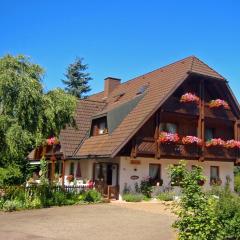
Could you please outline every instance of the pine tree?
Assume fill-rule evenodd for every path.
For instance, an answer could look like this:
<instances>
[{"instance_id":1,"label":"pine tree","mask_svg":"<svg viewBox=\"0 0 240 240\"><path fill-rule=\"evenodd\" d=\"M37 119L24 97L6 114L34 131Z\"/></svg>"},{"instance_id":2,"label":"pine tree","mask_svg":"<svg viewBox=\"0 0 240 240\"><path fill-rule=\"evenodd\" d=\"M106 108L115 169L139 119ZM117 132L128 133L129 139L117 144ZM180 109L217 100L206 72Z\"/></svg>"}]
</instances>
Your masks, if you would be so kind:
<instances>
[{"instance_id":1,"label":"pine tree","mask_svg":"<svg viewBox=\"0 0 240 240\"><path fill-rule=\"evenodd\" d=\"M85 72L88 68L88 64L83 64L83 58L76 58L76 60L71 64L67 67L66 74L64 74L66 78L66 80L62 80L62 82L66 85L65 90L69 93L79 98L83 98L86 97L86 93L90 91L91 89L89 85L89 81L93 79L90 76L90 74Z\"/></svg>"}]
</instances>

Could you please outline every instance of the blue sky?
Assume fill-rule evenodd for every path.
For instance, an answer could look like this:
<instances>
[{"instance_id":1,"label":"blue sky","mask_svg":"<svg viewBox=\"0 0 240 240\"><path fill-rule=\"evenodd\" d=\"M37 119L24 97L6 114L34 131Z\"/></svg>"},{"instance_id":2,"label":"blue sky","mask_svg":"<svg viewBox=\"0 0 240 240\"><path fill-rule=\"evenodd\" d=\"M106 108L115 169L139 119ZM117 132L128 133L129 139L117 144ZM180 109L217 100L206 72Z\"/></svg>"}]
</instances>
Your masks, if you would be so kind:
<instances>
[{"instance_id":1,"label":"blue sky","mask_svg":"<svg viewBox=\"0 0 240 240\"><path fill-rule=\"evenodd\" d=\"M208 64L228 79L233 90L239 101L240 99L240 1L236 0L203 0L199 1L181 0L170 0L166 1L154 0L129 0L113 1L107 0L103 1L97 0L86 1L74 0L51 0L31 1L3 0L0 4L0 57L7 53L16 54L24 54L32 57L33 61L43 66L46 72L43 82L47 90L56 87L63 87L61 80L68 64L72 62L76 56L84 57L89 66L89 71L94 79L91 83L92 93L103 90L103 79L108 76L119 77L124 81L190 55L195 55Z\"/></svg>"}]
</instances>

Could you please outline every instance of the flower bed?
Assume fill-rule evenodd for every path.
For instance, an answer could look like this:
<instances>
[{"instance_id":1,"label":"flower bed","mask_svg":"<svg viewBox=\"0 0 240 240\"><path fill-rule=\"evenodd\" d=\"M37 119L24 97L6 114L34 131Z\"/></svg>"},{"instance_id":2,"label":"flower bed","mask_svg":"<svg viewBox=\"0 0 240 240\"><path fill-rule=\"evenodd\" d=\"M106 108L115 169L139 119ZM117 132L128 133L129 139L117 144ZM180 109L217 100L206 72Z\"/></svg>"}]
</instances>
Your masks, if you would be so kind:
<instances>
[{"instance_id":1,"label":"flower bed","mask_svg":"<svg viewBox=\"0 0 240 240\"><path fill-rule=\"evenodd\" d=\"M197 144L199 146L203 145L202 144L202 139L199 138L195 136L186 136L182 138L182 143L185 144Z\"/></svg>"},{"instance_id":2,"label":"flower bed","mask_svg":"<svg viewBox=\"0 0 240 240\"><path fill-rule=\"evenodd\" d=\"M199 97L192 93L185 93L185 94L181 96L180 102L185 103L194 103L198 104L200 100Z\"/></svg>"},{"instance_id":3,"label":"flower bed","mask_svg":"<svg viewBox=\"0 0 240 240\"><path fill-rule=\"evenodd\" d=\"M218 108L223 107L225 109L230 109L229 105L226 101L219 99L215 99L217 100L211 100L209 103L209 107L212 108Z\"/></svg>"},{"instance_id":4,"label":"flower bed","mask_svg":"<svg viewBox=\"0 0 240 240\"><path fill-rule=\"evenodd\" d=\"M161 132L159 138L159 142L162 143L174 143L178 142L180 138L179 137L177 133L171 133L165 132Z\"/></svg>"},{"instance_id":5,"label":"flower bed","mask_svg":"<svg viewBox=\"0 0 240 240\"><path fill-rule=\"evenodd\" d=\"M219 146L224 147L225 145L225 141L220 138L215 138L213 139L212 139L206 142L206 147Z\"/></svg>"},{"instance_id":6,"label":"flower bed","mask_svg":"<svg viewBox=\"0 0 240 240\"><path fill-rule=\"evenodd\" d=\"M238 148L240 148L240 141L233 140L229 140L225 142L225 147L229 149Z\"/></svg>"}]
</instances>

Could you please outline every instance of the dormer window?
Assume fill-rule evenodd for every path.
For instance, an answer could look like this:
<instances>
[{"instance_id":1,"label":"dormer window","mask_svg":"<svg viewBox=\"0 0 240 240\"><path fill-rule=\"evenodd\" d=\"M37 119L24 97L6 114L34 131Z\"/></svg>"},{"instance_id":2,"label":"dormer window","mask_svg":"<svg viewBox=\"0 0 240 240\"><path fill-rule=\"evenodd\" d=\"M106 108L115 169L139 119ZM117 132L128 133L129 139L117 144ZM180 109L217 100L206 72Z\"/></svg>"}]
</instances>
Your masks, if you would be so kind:
<instances>
[{"instance_id":1,"label":"dormer window","mask_svg":"<svg viewBox=\"0 0 240 240\"><path fill-rule=\"evenodd\" d=\"M97 119L94 119L92 122L92 134L90 135L95 136L100 135L108 133L107 120L107 118L105 117L101 117Z\"/></svg>"}]
</instances>

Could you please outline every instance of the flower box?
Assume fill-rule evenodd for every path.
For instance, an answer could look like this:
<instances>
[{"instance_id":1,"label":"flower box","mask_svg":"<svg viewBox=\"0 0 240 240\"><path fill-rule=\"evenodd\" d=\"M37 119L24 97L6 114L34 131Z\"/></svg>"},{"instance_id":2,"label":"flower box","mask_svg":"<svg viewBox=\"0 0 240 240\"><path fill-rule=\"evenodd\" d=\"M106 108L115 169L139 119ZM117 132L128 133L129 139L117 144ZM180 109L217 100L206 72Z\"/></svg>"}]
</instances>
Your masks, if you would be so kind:
<instances>
[{"instance_id":1,"label":"flower box","mask_svg":"<svg viewBox=\"0 0 240 240\"><path fill-rule=\"evenodd\" d=\"M182 143L186 145L191 144L195 144L199 146L203 145L202 144L202 139L199 138L195 136L186 136L182 138Z\"/></svg>"},{"instance_id":2,"label":"flower box","mask_svg":"<svg viewBox=\"0 0 240 240\"><path fill-rule=\"evenodd\" d=\"M178 142L180 138L179 137L177 133L171 133L165 132L161 132L158 140L161 143L174 143Z\"/></svg>"},{"instance_id":3,"label":"flower box","mask_svg":"<svg viewBox=\"0 0 240 240\"><path fill-rule=\"evenodd\" d=\"M225 147L229 149L239 148L240 150L240 141L233 140L229 140L225 142Z\"/></svg>"},{"instance_id":4,"label":"flower box","mask_svg":"<svg viewBox=\"0 0 240 240\"><path fill-rule=\"evenodd\" d=\"M199 104L200 98L194 94L189 92L184 94L183 94L180 99L180 102L183 103L192 103Z\"/></svg>"},{"instance_id":5,"label":"flower box","mask_svg":"<svg viewBox=\"0 0 240 240\"><path fill-rule=\"evenodd\" d=\"M220 186L222 184L222 180L219 178L211 178L210 181L210 185L215 185Z\"/></svg>"},{"instance_id":6,"label":"flower box","mask_svg":"<svg viewBox=\"0 0 240 240\"><path fill-rule=\"evenodd\" d=\"M206 147L214 147L218 146L223 147L225 146L225 141L220 138L216 138L212 139L206 142Z\"/></svg>"},{"instance_id":7,"label":"flower box","mask_svg":"<svg viewBox=\"0 0 240 240\"><path fill-rule=\"evenodd\" d=\"M211 100L208 105L209 105L210 108L219 108L230 109L229 105L226 101L219 99L214 99L216 100Z\"/></svg>"}]
</instances>

